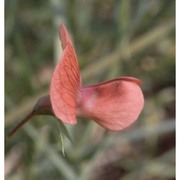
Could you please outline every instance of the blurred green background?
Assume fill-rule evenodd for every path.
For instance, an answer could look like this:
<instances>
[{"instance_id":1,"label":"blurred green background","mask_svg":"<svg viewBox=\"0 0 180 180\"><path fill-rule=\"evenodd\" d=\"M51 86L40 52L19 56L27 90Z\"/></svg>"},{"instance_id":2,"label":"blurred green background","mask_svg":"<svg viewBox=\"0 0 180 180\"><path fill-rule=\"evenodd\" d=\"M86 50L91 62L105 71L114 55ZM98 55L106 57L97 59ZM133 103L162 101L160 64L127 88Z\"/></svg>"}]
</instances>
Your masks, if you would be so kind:
<instances>
[{"instance_id":1,"label":"blurred green background","mask_svg":"<svg viewBox=\"0 0 180 180\"><path fill-rule=\"evenodd\" d=\"M32 1L12 0L5 0L5 111L6 115L5 124L6 133L30 111L38 98L43 95L48 94L51 75L61 53L60 41L58 36L59 26L61 22L65 24L72 38L78 57L82 79L85 85L99 82L121 76L131 76L139 78L143 81L142 87L145 99L145 105L142 113L137 121L132 126L121 132L109 132L90 120L79 119L76 126L66 126L73 139L73 144L64 136L65 158L62 154L59 136L58 124L54 118L47 116L40 116L34 117L10 139L6 139L5 146L5 179L10 180L60 180L130 180L135 179L148 180L153 179L164 180L175 179L175 0L169 0L68 0Z\"/></svg>"}]
</instances>

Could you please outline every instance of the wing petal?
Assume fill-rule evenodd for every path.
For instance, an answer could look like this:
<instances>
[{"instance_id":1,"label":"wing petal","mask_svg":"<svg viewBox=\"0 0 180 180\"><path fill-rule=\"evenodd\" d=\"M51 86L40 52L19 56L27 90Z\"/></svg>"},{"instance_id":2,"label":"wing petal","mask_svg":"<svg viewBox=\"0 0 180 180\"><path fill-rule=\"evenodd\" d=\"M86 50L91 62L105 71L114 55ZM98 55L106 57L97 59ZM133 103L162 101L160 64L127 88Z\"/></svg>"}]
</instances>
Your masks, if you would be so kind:
<instances>
[{"instance_id":1,"label":"wing petal","mask_svg":"<svg viewBox=\"0 0 180 180\"><path fill-rule=\"evenodd\" d=\"M139 85L140 85L141 81L137 79L129 77L118 78L113 80L102 83L96 85L84 87L82 90L82 97L79 106L78 110L79 116L87 117L92 119L105 128L114 131L121 130L127 127L133 123L137 119L141 112L144 104L144 99L142 91Z\"/></svg>"}]
</instances>

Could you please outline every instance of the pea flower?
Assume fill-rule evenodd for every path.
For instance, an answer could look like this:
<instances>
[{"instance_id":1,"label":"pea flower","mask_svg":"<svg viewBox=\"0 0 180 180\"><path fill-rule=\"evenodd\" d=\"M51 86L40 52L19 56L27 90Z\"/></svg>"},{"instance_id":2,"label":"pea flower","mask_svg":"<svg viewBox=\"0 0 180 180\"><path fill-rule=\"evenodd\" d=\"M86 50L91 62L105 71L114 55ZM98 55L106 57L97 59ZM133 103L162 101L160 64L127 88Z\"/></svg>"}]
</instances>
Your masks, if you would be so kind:
<instances>
[{"instance_id":1,"label":"pea flower","mask_svg":"<svg viewBox=\"0 0 180 180\"><path fill-rule=\"evenodd\" d=\"M12 136L16 131L34 115L50 115L55 116L58 120L68 124L76 124L77 122L76 117L84 117L97 123L101 126L109 130L114 131L118 131L126 128L130 125L137 120L143 108L144 104L144 99L142 91L140 87L141 81L133 77L119 77L108 81L93 85L87 86L83 86L82 84L77 56L71 40L65 26L61 24L59 33L63 52L59 62L56 67L53 73L50 85L50 94L40 98L37 102L32 111L13 129L9 132L8 137Z\"/></svg>"}]
</instances>

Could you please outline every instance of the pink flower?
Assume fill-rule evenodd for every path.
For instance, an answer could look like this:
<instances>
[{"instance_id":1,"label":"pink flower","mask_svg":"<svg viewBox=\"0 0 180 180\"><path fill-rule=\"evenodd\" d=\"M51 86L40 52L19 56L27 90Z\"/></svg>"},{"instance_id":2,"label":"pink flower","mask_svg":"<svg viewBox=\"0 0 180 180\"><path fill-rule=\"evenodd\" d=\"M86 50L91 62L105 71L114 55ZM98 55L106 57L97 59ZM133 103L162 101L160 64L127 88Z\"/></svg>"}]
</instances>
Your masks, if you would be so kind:
<instances>
[{"instance_id":1,"label":"pink flower","mask_svg":"<svg viewBox=\"0 0 180 180\"><path fill-rule=\"evenodd\" d=\"M138 117L142 109L144 104L144 100L142 92L140 87L141 81L135 78L129 77L122 77L94 85L84 87L83 88L79 71L78 59L69 35L64 25L60 25L60 38L62 43L63 53L61 58L59 62L56 67L52 77L50 88L50 98L52 106L53 111L56 117L65 123L72 124L76 124L76 116L83 117L94 120L95 121L102 126L107 129L115 131L123 129L127 127L135 121Z\"/></svg>"},{"instance_id":2,"label":"pink flower","mask_svg":"<svg viewBox=\"0 0 180 180\"><path fill-rule=\"evenodd\" d=\"M77 121L76 116L80 117L84 117L93 120L103 127L110 130L115 131L121 130L127 127L133 123L139 116L142 110L144 103L144 99L142 91L140 87L141 81L135 78L131 77L121 77L101 83L94 85L86 86L82 86L77 56L69 35L64 25L60 25L60 36L63 52L60 60L55 69L51 80L50 89L50 96L48 95L40 98L36 104L31 112L8 134L9 137L13 135L16 131L34 115L51 115L56 116L58 120L68 124L75 124Z\"/></svg>"}]
</instances>

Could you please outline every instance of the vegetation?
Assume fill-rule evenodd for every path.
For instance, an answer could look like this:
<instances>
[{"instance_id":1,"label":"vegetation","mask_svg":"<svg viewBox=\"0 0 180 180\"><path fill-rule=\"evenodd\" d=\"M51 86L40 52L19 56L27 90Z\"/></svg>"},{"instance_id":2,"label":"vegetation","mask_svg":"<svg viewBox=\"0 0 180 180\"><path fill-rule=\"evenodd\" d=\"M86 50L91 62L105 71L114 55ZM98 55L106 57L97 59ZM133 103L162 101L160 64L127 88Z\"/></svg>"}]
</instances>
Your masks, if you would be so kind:
<instances>
[{"instance_id":1,"label":"vegetation","mask_svg":"<svg viewBox=\"0 0 180 180\"><path fill-rule=\"evenodd\" d=\"M78 119L78 123L74 126L66 125L73 142L72 144L67 137L63 136L65 156L63 155L60 140L59 126L55 118L48 116L36 116L29 122L10 139L6 139L5 148L5 176L7 180L23 179L28 180L47 180L51 179L76 180L118 180L141 179L146 180L155 179L164 180L175 179L175 0L136 0L132 1L128 0L103 0L67 0L35 1L5 0L5 7L5 111L6 115L5 124L6 133L29 112L40 96L48 94L52 72L60 56L61 50L60 41L58 36L59 24L64 23L72 37L79 61L83 85L96 83L120 76L131 76L139 78L143 81L142 87L145 99L145 106L139 119L130 127L120 132L109 132L90 120Z\"/></svg>"}]
</instances>

